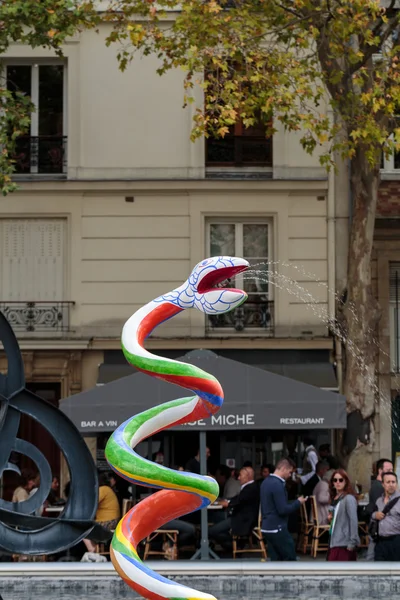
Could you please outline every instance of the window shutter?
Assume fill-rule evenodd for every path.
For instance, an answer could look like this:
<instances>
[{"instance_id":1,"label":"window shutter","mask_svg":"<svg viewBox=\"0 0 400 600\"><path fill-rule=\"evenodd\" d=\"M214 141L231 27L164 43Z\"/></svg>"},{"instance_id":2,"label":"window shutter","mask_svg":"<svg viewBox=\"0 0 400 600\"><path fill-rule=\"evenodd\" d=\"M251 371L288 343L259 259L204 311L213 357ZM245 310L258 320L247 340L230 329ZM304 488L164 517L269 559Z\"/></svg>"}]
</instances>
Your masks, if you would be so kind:
<instances>
[{"instance_id":1,"label":"window shutter","mask_svg":"<svg viewBox=\"0 0 400 600\"><path fill-rule=\"evenodd\" d=\"M400 303L400 262L391 262L389 266L390 288L390 302L396 302L396 272L397 274L397 299Z\"/></svg>"},{"instance_id":2,"label":"window shutter","mask_svg":"<svg viewBox=\"0 0 400 600\"><path fill-rule=\"evenodd\" d=\"M2 288L1 295L5 301L64 301L64 253L66 222L62 219L4 219L2 223L1 284Z\"/></svg>"}]
</instances>

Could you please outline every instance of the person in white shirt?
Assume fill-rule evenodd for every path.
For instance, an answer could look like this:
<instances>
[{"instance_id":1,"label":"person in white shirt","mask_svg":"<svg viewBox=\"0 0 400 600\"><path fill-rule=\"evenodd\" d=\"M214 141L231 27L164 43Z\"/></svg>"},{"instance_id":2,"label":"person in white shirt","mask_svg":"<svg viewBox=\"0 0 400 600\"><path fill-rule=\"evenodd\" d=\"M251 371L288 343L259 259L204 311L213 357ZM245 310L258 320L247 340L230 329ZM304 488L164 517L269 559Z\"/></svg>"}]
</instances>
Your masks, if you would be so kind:
<instances>
[{"instance_id":1,"label":"person in white shirt","mask_svg":"<svg viewBox=\"0 0 400 600\"><path fill-rule=\"evenodd\" d=\"M305 447L305 451L303 463L303 475L299 477L303 486L315 475L316 471L316 466L318 462L318 455L316 450L312 439L306 437L303 441Z\"/></svg>"}]
</instances>

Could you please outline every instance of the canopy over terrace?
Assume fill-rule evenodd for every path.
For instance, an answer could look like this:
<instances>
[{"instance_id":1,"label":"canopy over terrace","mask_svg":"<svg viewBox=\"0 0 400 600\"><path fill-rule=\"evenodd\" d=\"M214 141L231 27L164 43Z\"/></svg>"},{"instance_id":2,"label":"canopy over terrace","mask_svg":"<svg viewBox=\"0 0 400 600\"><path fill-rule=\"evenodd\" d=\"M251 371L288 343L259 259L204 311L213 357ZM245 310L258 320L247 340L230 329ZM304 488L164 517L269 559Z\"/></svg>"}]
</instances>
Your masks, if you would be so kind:
<instances>
[{"instance_id":1,"label":"canopy over terrace","mask_svg":"<svg viewBox=\"0 0 400 600\"><path fill-rule=\"evenodd\" d=\"M195 365L213 375L220 381L225 395L225 401L220 411L209 419L178 427L174 430L185 428L199 431L222 430L281 430L341 429L346 427L346 404L345 397L241 362L225 358L207 350L193 350L178 360ZM133 374L115 381L69 397L61 401L60 408L75 424L82 433L111 432L120 424L132 416L149 408L176 398L191 395L186 390L141 373L135 372Z\"/></svg>"}]
</instances>

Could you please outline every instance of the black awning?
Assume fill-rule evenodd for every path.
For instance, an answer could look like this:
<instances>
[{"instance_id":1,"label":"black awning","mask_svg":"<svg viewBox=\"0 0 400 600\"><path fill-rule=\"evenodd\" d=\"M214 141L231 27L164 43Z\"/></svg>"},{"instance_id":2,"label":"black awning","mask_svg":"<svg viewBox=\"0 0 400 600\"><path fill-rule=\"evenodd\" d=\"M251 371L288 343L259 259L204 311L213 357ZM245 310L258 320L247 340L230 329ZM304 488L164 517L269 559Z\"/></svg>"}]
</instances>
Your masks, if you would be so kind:
<instances>
[{"instance_id":1,"label":"black awning","mask_svg":"<svg viewBox=\"0 0 400 600\"><path fill-rule=\"evenodd\" d=\"M266 370L300 382L309 384L324 389L338 390L338 386L333 365L328 362L320 362L318 363L309 363L283 364L279 365L273 364L260 365L260 367Z\"/></svg>"},{"instance_id":2,"label":"black awning","mask_svg":"<svg viewBox=\"0 0 400 600\"><path fill-rule=\"evenodd\" d=\"M118 379L131 375L137 371L133 367L126 363L122 364L113 364L103 363L99 365L99 371L98 376L97 385L102 385L107 384Z\"/></svg>"},{"instance_id":3,"label":"black awning","mask_svg":"<svg viewBox=\"0 0 400 600\"><path fill-rule=\"evenodd\" d=\"M243 351L243 360L239 361L254 367L259 368L288 378L315 386L320 388L334 390L338 389L336 377L333 365L326 360L322 362L309 362L299 361L295 362L267 363L248 363L246 360L246 351ZM97 385L102 385L133 374L138 371L134 368L125 362L123 363L103 363L99 365L99 369ZM165 356L182 360L182 356L171 356L167 352ZM218 352L217 354L224 357L224 354ZM164 353L159 355L164 356Z\"/></svg>"},{"instance_id":4,"label":"black awning","mask_svg":"<svg viewBox=\"0 0 400 600\"><path fill-rule=\"evenodd\" d=\"M212 352L204 350L195 350L182 357L181 361L193 364L217 377L224 389L225 401L219 413L210 419L192 424L177 427L176 429L188 428L195 430L231 430L322 429L346 428L346 404L345 397L253 366L219 356ZM70 397L61 401L60 408L74 422L81 432L91 433L103 431L111 431L128 418L151 407L176 398L187 396L187 392L179 387L151 377L142 373L135 373L128 376Z\"/></svg>"}]
</instances>

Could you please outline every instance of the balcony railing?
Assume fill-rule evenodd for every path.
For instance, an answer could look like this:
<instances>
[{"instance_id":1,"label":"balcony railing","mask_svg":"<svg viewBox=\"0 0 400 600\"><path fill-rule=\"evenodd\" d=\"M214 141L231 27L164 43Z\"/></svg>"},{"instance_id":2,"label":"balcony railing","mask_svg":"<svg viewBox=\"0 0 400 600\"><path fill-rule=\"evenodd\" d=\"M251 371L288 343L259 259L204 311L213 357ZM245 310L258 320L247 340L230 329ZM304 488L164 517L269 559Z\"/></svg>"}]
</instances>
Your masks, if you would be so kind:
<instances>
[{"instance_id":1,"label":"balcony railing","mask_svg":"<svg viewBox=\"0 0 400 600\"><path fill-rule=\"evenodd\" d=\"M53 334L61 334L70 331L70 309L75 302L65 301L58 302L54 301L0 301L0 309L3 313L16 333L20 332Z\"/></svg>"},{"instance_id":2,"label":"balcony railing","mask_svg":"<svg viewBox=\"0 0 400 600\"><path fill-rule=\"evenodd\" d=\"M236 309L228 313L217 315L209 315L207 321L207 333L226 333L230 330L246 333L251 331L253 335L257 330L261 333L266 334L272 337L274 334L274 305L273 301L266 301L262 299L258 299L253 301L248 301Z\"/></svg>"},{"instance_id":3,"label":"balcony railing","mask_svg":"<svg viewBox=\"0 0 400 600\"><path fill-rule=\"evenodd\" d=\"M63 136L40 136L36 137L26 136L20 136L16 142L16 149L14 155L16 174L62 174L66 172L67 162L67 137Z\"/></svg>"}]
</instances>

